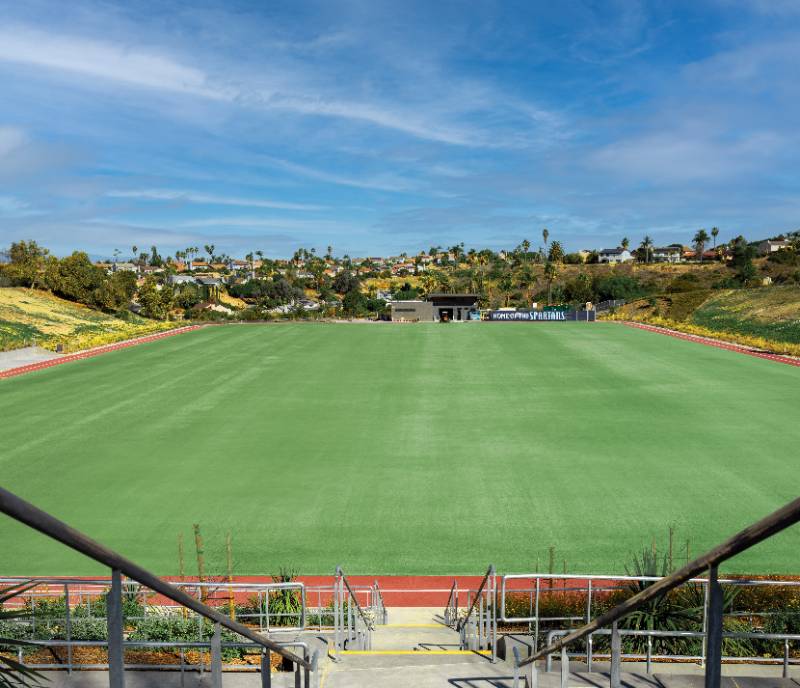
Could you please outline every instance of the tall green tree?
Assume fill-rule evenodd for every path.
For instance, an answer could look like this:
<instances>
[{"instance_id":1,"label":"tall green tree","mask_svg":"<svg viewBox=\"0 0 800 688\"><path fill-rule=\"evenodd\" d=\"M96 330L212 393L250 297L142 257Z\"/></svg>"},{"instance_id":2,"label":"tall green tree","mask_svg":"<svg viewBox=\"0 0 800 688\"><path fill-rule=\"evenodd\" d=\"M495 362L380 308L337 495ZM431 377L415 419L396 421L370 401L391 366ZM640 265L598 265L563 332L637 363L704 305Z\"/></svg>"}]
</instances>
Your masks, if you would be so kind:
<instances>
[{"instance_id":1,"label":"tall green tree","mask_svg":"<svg viewBox=\"0 0 800 688\"><path fill-rule=\"evenodd\" d=\"M719 228L715 226L711 230L711 234L713 238L713 243L714 251L716 248L716 243L717 237L719 234Z\"/></svg>"},{"instance_id":2,"label":"tall green tree","mask_svg":"<svg viewBox=\"0 0 800 688\"><path fill-rule=\"evenodd\" d=\"M643 250L645 257L645 262L648 263L650 262L650 257L652 253L653 245L653 240L649 235L645 235L639 247Z\"/></svg>"},{"instance_id":3,"label":"tall green tree","mask_svg":"<svg viewBox=\"0 0 800 688\"><path fill-rule=\"evenodd\" d=\"M557 262L550 260L545 264L544 271L544 275L548 285L548 306L552 301L552 286L559 273L559 266ZM559 242L554 242L552 243L556 244Z\"/></svg>"},{"instance_id":4,"label":"tall green tree","mask_svg":"<svg viewBox=\"0 0 800 688\"><path fill-rule=\"evenodd\" d=\"M562 246L559 241L553 241L550 246L548 254L548 261L552 263L562 263L564 259L564 251Z\"/></svg>"},{"instance_id":5,"label":"tall green tree","mask_svg":"<svg viewBox=\"0 0 800 688\"><path fill-rule=\"evenodd\" d=\"M547 250L547 247L549 235L549 231L547 228L543 228L542 233L542 235L545 247L545 250Z\"/></svg>"},{"instance_id":6,"label":"tall green tree","mask_svg":"<svg viewBox=\"0 0 800 688\"><path fill-rule=\"evenodd\" d=\"M9 264L4 270L5 274L14 281L33 290L42 279L44 272L49 262L49 251L32 240L28 241L13 242L8 251Z\"/></svg>"},{"instance_id":7,"label":"tall green tree","mask_svg":"<svg viewBox=\"0 0 800 688\"><path fill-rule=\"evenodd\" d=\"M708 242L710 238L705 229L699 229L696 233L693 239L694 246L696 251L699 255L701 263L703 260L703 254L705 250L705 247Z\"/></svg>"},{"instance_id":8,"label":"tall green tree","mask_svg":"<svg viewBox=\"0 0 800 688\"><path fill-rule=\"evenodd\" d=\"M145 279L144 284L140 287L138 299L142 307L142 314L150 318L161 320L165 320L173 306L174 302L174 289L169 285L162 285L158 283L156 279L151 276Z\"/></svg>"},{"instance_id":9,"label":"tall green tree","mask_svg":"<svg viewBox=\"0 0 800 688\"><path fill-rule=\"evenodd\" d=\"M754 248L750 245L744 237L740 235L731 242L732 257L729 266L736 271L736 280L745 286L753 281L757 275L757 271L753 263L753 259L755 252Z\"/></svg>"},{"instance_id":10,"label":"tall green tree","mask_svg":"<svg viewBox=\"0 0 800 688\"><path fill-rule=\"evenodd\" d=\"M630 243L629 239L627 237L623 237L623 238L620 245L623 250L628 250Z\"/></svg>"}]
</instances>

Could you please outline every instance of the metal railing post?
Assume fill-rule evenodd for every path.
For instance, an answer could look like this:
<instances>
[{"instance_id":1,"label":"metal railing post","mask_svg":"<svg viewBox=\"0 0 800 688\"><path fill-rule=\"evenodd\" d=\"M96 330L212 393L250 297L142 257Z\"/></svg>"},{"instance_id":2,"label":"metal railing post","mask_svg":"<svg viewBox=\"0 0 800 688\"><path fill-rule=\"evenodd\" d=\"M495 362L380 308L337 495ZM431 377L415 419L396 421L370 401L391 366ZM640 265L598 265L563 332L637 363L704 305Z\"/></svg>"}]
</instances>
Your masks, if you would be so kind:
<instances>
[{"instance_id":1,"label":"metal railing post","mask_svg":"<svg viewBox=\"0 0 800 688\"><path fill-rule=\"evenodd\" d=\"M67 670L68 674L72 674L72 662L73 656L72 641L72 629L71 618L70 601L69 586L65 582L64 586L65 608L65 636L68 643L67 648Z\"/></svg>"},{"instance_id":2,"label":"metal railing post","mask_svg":"<svg viewBox=\"0 0 800 688\"><path fill-rule=\"evenodd\" d=\"M491 659L492 663L497 662L497 638L498 616L497 576L493 565L492 567L493 587L492 593L491 618L491 638L492 652Z\"/></svg>"},{"instance_id":3,"label":"metal railing post","mask_svg":"<svg viewBox=\"0 0 800 688\"><path fill-rule=\"evenodd\" d=\"M533 643L533 649L534 653L538 651L539 623L539 610L540 596L541 578L537 575L535 590L535 627Z\"/></svg>"},{"instance_id":4,"label":"metal railing post","mask_svg":"<svg viewBox=\"0 0 800 688\"><path fill-rule=\"evenodd\" d=\"M646 673L649 675L652 669L652 635L648 635L647 638L646 661Z\"/></svg>"},{"instance_id":5,"label":"metal railing post","mask_svg":"<svg viewBox=\"0 0 800 688\"><path fill-rule=\"evenodd\" d=\"M121 587L121 572L117 569L113 569L111 585L106 601L108 645L109 683L110 688L124 688L124 660L123 637L123 621Z\"/></svg>"},{"instance_id":6,"label":"metal railing post","mask_svg":"<svg viewBox=\"0 0 800 688\"><path fill-rule=\"evenodd\" d=\"M709 601L709 586L706 581L700 584L704 586L704 601L702 611L702 628L703 638L702 636L701 659L700 666L705 667L707 652L708 611Z\"/></svg>"},{"instance_id":7,"label":"metal railing post","mask_svg":"<svg viewBox=\"0 0 800 688\"><path fill-rule=\"evenodd\" d=\"M587 638L587 670L590 674L592 672L593 664L593 636L591 633Z\"/></svg>"},{"instance_id":8,"label":"metal railing post","mask_svg":"<svg viewBox=\"0 0 800 688\"><path fill-rule=\"evenodd\" d=\"M787 637L784 641L783 669L783 673L782 674L783 678L788 678L789 662L789 658L790 654L789 649L789 640Z\"/></svg>"},{"instance_id":9,"label":"metal railing post","mask_svg":"<svg viewBox=\"0 0 800 688\"><path fill-rule=\"evenodd\" d=\"M484 615L484 598L482 594L479 599L478 610L477 639L477 649L479 650L483 649L484 635L484 626L485 622Z\"/></svg>"},{"instance_id":10,"label":"metal railing post","mask_svg":"<svg viewBox=\"0 0 800 688\"><path fill-rule=\"evenodd\" d=\"M340 646L339 608L338 593L338 575L334 577L333 590L333 605L334 627L334 656L338 653Z\"/></svg>"},{"instance_id":11,"label":"metal railing post","mask_svg":"<svg viewBox=\"0 0 800 688\"><path fill-rule=\"evenodd\" d=\"M569 675L570 671L569 664L569 658L567 649L564 645L561 650L561 688L568 688Z\"/></svg>"},{"instance_id":12,"label":"metal railing post","mask_svg":"<svg viewBox=\"0 0 800 688\"><path fill-rule=\"evenodd\" d=\"M616 621L612 623L611 642L611 657L610 680L610 688L621 688L620 663L621 665L621 638L618 627L618 623Z\"/></svg>"},{"instance_id":13,"label":"metal railing post","mask_svg":"<svg viewBox=\"0 0 800 688\"><path fill-rule=\"evenodd\" d=\"M592 591L592 580L589 578L587 585L587 595L586 618L586 622L587 624L591 622ZM587 649L586 658L588 670L591 673L592 659L592 637L590 634L587 639Z\"/></svg>"},{"instance_id":14,"label":"metal railing post","mask_svg":"<svg viewBox=\"0 0 800 688\"><path fill-rule=\"evenodd\" d=\"M268 648L262 652L261 659L261 682L262 688L271 688L272 684L271 679L271 654Z\"/></svg>"},{"instance_id":15,"label":"metal railing post","mask_svg":"<svg viewBox=\"0 0 800 688\"><path fill-rule=\"evenodd\" d=\"M723 599L722 588L718 581L718 569L717 565L710 566L708 588L709 588L707 617L708 617L706 640L707 649L705 679L705 688L719 688L721 679L722 642L723 622Z\"/></svg>"},{"instance_id":16,"label":"metal railing post","mask_svg":"<svg viewBox=\"0 0 800 688\"><path fill-rule=\"evenodd\" d=\"M458 590L457 581L454 581L454 613L452 621L453 625L458 623L458 617L459 595Z\"/></svg>"},{"instance_id":17,"label":"metal railing post","mask_svg":"<svg viewBox=\"0 0 800 688\"><path fill-rule=\"evenodd\" d=\"M221 645L221 627L218 622L214 624L214 631L212 636L210 645L211 657L211 678L212 688L222 688L222 668Z\"/></svg>"}]
</instances>

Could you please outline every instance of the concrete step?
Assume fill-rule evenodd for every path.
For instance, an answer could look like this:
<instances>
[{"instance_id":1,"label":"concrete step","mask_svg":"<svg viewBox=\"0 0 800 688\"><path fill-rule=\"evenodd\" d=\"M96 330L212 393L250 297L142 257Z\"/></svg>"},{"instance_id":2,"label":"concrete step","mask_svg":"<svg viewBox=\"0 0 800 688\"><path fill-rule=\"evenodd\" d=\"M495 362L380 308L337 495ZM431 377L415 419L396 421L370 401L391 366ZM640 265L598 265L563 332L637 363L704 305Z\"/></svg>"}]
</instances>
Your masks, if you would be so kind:
<instances>
[{"instance_id":1,"label":"concrete step","mask_svg":"<svg viewBox=\"0 0 800 688\"><path fill-rule=\"evenodd\" d=\"M441 610L437 608L421 607L395 607L387 609L389 623L377 626L372 638L372 650L405 650L450 651L459 649L459 634L441 622L440 617Z\"/></svg>"},{"instance_id":2,"label":"concrete step","mask_svg":"<svg viewBox=\"0 0 800 688\"><path fill-rule=\"evenodd\" d=\"M723 676L721 682L721 688L798 688L800 682L794 679L765 676ZM659 673L654 674L665 688L704 688L704 677L695 675L681 675Z\"/></svg>"},{"instance_id":3,"label":"concrete step","mask_svg":"<svg viewBox=\"0 0 800 688\"><path fill-rule=\"evenodd\" d=\"M410 688L513 688L513 670L505 663L493 664L483 657L474 654L454 655L437 655L421 652L411 655L393 655L351 656L343 657L340 662L327 664L321 677L322 688Z\"/></svg>"}]
</instances>

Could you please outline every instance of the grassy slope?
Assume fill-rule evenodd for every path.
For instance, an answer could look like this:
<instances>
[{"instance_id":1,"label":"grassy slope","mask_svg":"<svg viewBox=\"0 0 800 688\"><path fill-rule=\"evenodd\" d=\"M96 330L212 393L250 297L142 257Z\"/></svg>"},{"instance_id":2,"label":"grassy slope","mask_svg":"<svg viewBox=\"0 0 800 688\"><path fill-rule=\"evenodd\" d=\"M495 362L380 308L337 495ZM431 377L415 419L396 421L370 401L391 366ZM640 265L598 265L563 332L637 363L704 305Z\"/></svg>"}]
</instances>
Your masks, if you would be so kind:
<instances>
[{"instance_id":1,"label":"grassy slope","mask_svg":"<svg viewBox=\"0 0 800 688\"><path fill-rule=\"evenodd\" d=\"M800 343L800 286L771 286L762 288L717 290L706 289L672 294L655 299L655 304L649 299L639 299L620 308L614 315L614 319L629 319L664 324L657 319L664 318L680 327L680 322L708 329L708 334L719 332L741 337L743 342L759 346L758 342L749 342L746 338L764 338L769 349L769 342L796 344Z\"/></svg>"},{"instance_id":2,"label":"grassy slope","mask_svg":"<svg viewBox=\"0 0 800 688\"><path fill-rule=\"evenodd\" d=\"M552 544L573 571L621 571L630 553L676 524L679 538L689 536L695 553L796 496L798 467L796 410L800 402L800 369L612 324L477 324L415 326L298 324L212 328L0 382L0 415L5 421L0 463L3 485L162 574L176 573L178 531L191 543L191 523L202 523L210 569L222 569L225 531L231 530L238 573L269 573L286 564L308 573L330 573L339 562L353 573L478 573L492 561L502 570L531 570ZM0 520L0 574L88 574L101 569L9 520ZM799 528L738 559L732 569L753 572L798 571Z\"/></svg>"},{"instance_id":3,"label":"grassy slope","mask_svg":"<svg viewBox=\"0 0 800 688\"><path fill-rule=\"evenodd\" d=\"M63 343L69 351L136 336L150 332L168 328L174 325L152 321L132 316L130 323L79 304L61 299L47 292L20 288L0 288L0 350L13 349L28 345L34 341L41 346L54 349L57 343Z\"/></svg>"},{"instance_id":4,"label":"grassy slope","mask_svg":"<svg viewBox=\"0 0 800 688\"><path fill-rule=\"evenodd\" d=\"M691 314L691 321L705 327L782 341L800 343L800 287L790 286L773 286L768 288L741 290L727 290L721 293L714 294Z\"/></svg>"}]
</instances>

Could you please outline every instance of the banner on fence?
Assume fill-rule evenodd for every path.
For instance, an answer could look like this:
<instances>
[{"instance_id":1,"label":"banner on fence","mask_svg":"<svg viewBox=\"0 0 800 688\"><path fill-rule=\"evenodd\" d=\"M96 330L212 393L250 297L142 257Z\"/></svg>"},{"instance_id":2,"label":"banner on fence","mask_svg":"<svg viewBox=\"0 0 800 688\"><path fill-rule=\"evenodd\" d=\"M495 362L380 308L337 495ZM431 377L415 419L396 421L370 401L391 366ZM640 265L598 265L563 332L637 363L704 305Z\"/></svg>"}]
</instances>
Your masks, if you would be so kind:
<instances>
[{"instance_id":1,"label":"banner on fence","mask_svg":"<svg viewBox=\"0 0 800 688\"><path fill-rule=\"evenodd\" d=\"M595 311L502 311L488 311L485 318L490 321L544 322L565 321L595 321Z\"/></svg>"}]
</instances>

